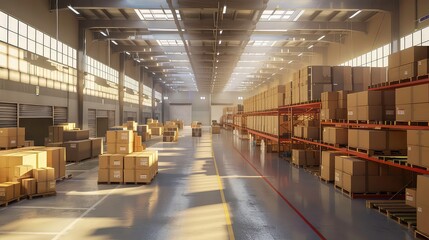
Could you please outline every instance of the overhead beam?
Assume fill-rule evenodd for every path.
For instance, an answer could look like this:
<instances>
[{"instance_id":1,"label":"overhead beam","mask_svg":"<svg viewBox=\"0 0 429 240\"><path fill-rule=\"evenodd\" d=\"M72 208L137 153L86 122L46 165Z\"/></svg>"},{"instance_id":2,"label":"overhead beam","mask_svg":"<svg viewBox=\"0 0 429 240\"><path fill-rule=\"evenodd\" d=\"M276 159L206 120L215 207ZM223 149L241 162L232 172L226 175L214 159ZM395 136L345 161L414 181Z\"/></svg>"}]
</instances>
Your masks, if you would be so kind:
<instances>
[{"instance_id":1,"label":"overhead beam","mask_svg":"<svg viewBox=\"0 0 429 240\"><path fill-rule=\"evenodd\" d=\"M130 45L120 45L112 47L112 52L126 52L124 51L132 52L145 53L149 55L165 55L164 52L184 52L183 46L165 46L161 48L157 47L140 46ZM289 46L285 47L246 47L244 52L251 53L256 53L279 52L289 52L293 51L298 52L311 52L324 49L324 47L316 47L309 49L305 47L300 47ZM212 54L216 53L215 52L213 47L194 46L189 48L193 55L194 54L201 53ZM216 49L221 53L226 53L227 57L231 53L237 52L243 50L238 46L221 46ZM149 52L149 48L153 48L151 52ZM222 54L220 55L226 55Z\"/></svg>"},{"instance_id":2,"label":"overhead beam","mask_svg":"<svg viewBox=\"0 0 429 240\"><path fill-rule=\"evenodd\" d=\"M256 25L256 30L286 30L290 31L295 30L314 30L321 31L325 30L334 31L352 31L367 32L367 24L363 22L324 22L302 21L298 21L296 22L258 22Z\"/></svg>"}]
</instances>

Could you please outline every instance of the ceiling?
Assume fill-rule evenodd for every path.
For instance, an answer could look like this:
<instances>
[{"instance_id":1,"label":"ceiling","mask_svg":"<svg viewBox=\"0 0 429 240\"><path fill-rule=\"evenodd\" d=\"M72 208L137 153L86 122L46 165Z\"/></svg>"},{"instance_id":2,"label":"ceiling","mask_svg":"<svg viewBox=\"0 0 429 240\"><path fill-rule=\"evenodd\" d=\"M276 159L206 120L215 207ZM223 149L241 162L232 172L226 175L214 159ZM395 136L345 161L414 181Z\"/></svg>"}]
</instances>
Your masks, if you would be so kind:
<instances>
[{"instance_id":1,"label":"ceiling","mask_svg":"<svg viewBox=\"0 0 429 240\"><path fill-rule=\"evenodd\" d=\"M341 44L343 37L355 31L366 32L368 21L377 13L395 10L393 0L362 0L358 1L322 0L164 0L58 0L58 9L71 11L76 9L81 29L89 29L97 41L109 41L113 52L121 52L156 76L156 79L169 88L179 91L198 91L206 93L214 93L228 91L249 91L289 69L296 69L311 62L312 57L323 52L331 44ZM57 9L56 1L51 1L51 10Z\"/></svg>"}]
</instances>

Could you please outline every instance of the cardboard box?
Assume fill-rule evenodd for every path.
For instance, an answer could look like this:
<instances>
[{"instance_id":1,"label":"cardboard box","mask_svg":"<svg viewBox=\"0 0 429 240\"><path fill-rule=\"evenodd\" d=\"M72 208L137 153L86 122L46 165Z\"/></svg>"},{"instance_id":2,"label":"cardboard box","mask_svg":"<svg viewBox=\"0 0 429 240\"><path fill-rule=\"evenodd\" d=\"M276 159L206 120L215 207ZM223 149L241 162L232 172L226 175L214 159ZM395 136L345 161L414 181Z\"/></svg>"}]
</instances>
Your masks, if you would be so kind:
<instances>
[{"instance_id":1,"label":"cardboard box","mask_svg":"<svg viewBox=\"0 0 429 240\"><path fill-rule=\"evenodd\" d=\"M390 150L403 150L407 149L407 132L403 131L396 131L390 130L388 131L387 132L387 148Z\"/></svg>"},{"instance_id":2,"label":"cardboard box","mask_svg":"<svg viewBox=\"0 0 429 240\"><path fill-rule=\"evenodd\" d=\"M107 153L110 154L116 154L116 143L107 143Z\"/></svg>"},{"instance_id":3,"label":"cardboard box","mask_svg":"<svg viewBox=\"0 0 429 240\"><path fill-rule=\"evenodd\" d=\"M399 75L400 79L408 79L413 77L416 76L417 72L417 64L415 63L408 63L410 64L406 64L399 67Z\"/></svg>"},{"instance_id":4,"label":"cardboard box","mask_svg":"<svg viewBox=\"0 0 429 240\"><path fill-rule=\"evenodd\" d=\"M306 165L307 164L306 157L306 150L296 149L292 149L292 162L297 165L300 166Z\"/></svg>"},{"instance_id":5,"label":"cardboard box","mask_svg":"<svg viewBox=\"0 0 429 240\"><path fill-rule=\"evenodd\" d=\"M117 135L117 131L107 131L106 134L106 140L107 144L114 144L116 143Z\"/></svg>"},{"instance_id":6,"label":"cardboard box","mask_svg":"<svg viewBox=\"0 0 429 240\"><path fill-rule=\"evenodd\" d=\"M15 166L14 177L17 178L32 178L33 166L29 165L17 165L19 166Z\"/></svg>"},{"instance_id":7,"label":"cardboard box","mask_svg":"<svg viewBox=\"0 0 429 240\"><path fill-rule=\"evenodd\" d=\"M383 117L382 105L378 106L358 106L357 109L357 120L361 120L378 121L382 121Z\"/></svg>"},{"instance_id":8,"label":"cardboard box","mask_svg":"<svg viewBox=\"0 0 429 240\"><path fill-rule=\"evenodd\" d=\"M47 167L47 152L43 150L44 151L31 150L29 151L25 151L25 153L27 153L36 154L37 164L37 168L42 168Z\"/></svg>"},{"instance_id":9,"label":"cardboard box","mask_svg":"<svg viewBox=\"0 0 429 240\"><path fill-rule=\"evenodd\" d=\"M127 129L133 131L137 131L137 122L133 121L127 121Z\"/></svg>"},{"instance_id":10,"label":"cardboard box","mask_svg":"<svg viewBox=\"0 0 429 240\"><path fill-rule=\"evenodd\" d=\"M143 153L139 153L136 157L135 165L135 169L144 170L145 170L152 166L156 161L156 157L154 152L141 152Z\"/></svg>"},{"instance_id":11,"label":"cardboard box","mask_svg":"<svg viewBox=\"0 0 429 240\"><path fill-rule=\"evenodd\" d=\"M410 164L420 166L421 152L421 147L417 145L408 145L407 150L407 163Z\"/></svg>"},{"instance_id":12,"label":"cardboard box","mask_svg":"<svg viewBox=\"0 0 429 240\"><path fill-rule=\"evenodd\" d=\"M412 121L413 119L413 114L412 109L413 111L413 105L411 104L406 104L404 105L396 105L396 120L399 121Z\"/></svg>"},{"instance_id":13,"label":"cardboard box","mask_svg":"<svg viewBox=\"0 0 429 240\"><path fill-rule=\"evenodd\" d=\"M357 93L357 106L378 106L382 104L382 92L378 91L363 91Z\"/></svg>"},{"instance_id":14,"label":"cardboard box","mask_svg":"<svg viewBox=\"0 0 429 240\"><path fill-rule=\"evenodd\" d=\"M348 119L347 118L347 115L348 113L346 108L337 108L335 112L335 119L344 120Z\"/></svg>"},{"instance_id":15,"label":"cardboard box","mask_svg":"<svg viewBox=\"0 0 429 240\"><path fill-rule=\"evenodd\" d=\"M334 182L335 186L337 186L341 188L343 187L343 172L341 170L335 169L335 174L334 172L335 177L334 178Z\"/></svg>"},{"instance_id":16,"label":"cardboard box","mask_svg":"<svg viewBox=\"0 0 429 240\"><path fill-rule=\"evenodd\" d=\"M135 168L136 162L136 158L134 154L129 154L124 157L124 169L130 170L134 170Z\"/></svg>"},{"instance_id":17,"label":"cardboard box","mask_svg":"<svg viewBox=\"0 0 429 240\"><path fill-rule=\"evenodd\" d=\"M55 192L56 190L56 181L54 180L49 180L51 181L47 181L46 184L46 192Z\"/></svg>"},{"instance_id":18,"label":"cardboard box","mask_svg":"<svg viewBox=\"0 0 429 240\"><path fill-rule=\"evenodd\" d=\"M398 66L399 67L390 68L389 66L388 73L388 81L390 82L394 82L400 80L400 67Z\"/></svg>"},{"instance_id":19,"label":"cardboard box","mask_svg":"<svg viewBox=\"0 0 429 240\"><path fill-rule=\"evenodd\" d=\"M413 87L404 87L402 88L396 88L395 91L395 104L396 106L401 105L409 104L413 103L413 94L412 96Z\"/></svg>"},{"instance_id":20,"label":"cardboard box","mask_svg":"<svg viewBox=\"0 0 429 240\"><path fill-rule=\"evenodd\" d=\"M153 127L152 129L151 127L152 135L158 136L162 136L163 132L163 127Z\"/></svg>"},{"instance_id":21,"label":"cardboard box","mask_svg":"<svg viewBox=\"0 0 429 240\"><path fill-rule=\"evenodd\" d=\"M308 166L316 166L320 165L320 152L317 150L306 150L306 156L305 154L306 159L306 163L304 163Z\"/></svg>"},{"instance_id":22,"label":"cardboard box","mask_svg":"<svg viewBox=\"0 0 429 240\"><path fill-rule=\"evenodd\" d=\"M122 183L123 181L123 169L110 169L109 172L109 182Z\"/></svg>"},{"instance_id":23,"label":"cardboard box","mask_svg":"<svg viewBox=\"0 0 429 240\"><path fill-rule=\"evenodd\" d=\"M303 130L303 137L308 139L319 140L320 137L319 136L320 128L318 127L304 127Z\"/></svg>"},{"instance_id":24,"label":"cardboard box","mask_svg":"<svg viewBox=\"0 0 429 240\"><path fill-rule=\"evenodd\" d=\"M388 62L389 70L391 69L389 68L399 67L401 64L401 56L400 52L394 52L396 53L391 53L388 57Z\"/></svg>"},{"instance_id":25,"label":"cardboard box","mask_svg":"<svg viewBox=\"0 0 429 240\"><path fill-rule=\"evenodd\" d=\"M24 178L26 179L22 179L21 192L24 195L32 195L37 193L37 188L36 179L32 178Z\"/></svg>"},{"instance_id":26,"label":"cardboard box","mask_svg":"<svg viewBox=\"0 0 429 240\"><path fill-rule=\"evenodd\" d=\"M355 129L348 129L348 145L349 147L358 148L359 146L359 130Z\"/></svg>"},{"instance_id":27,"label":"cardboard box","mask_svg":"<svg viewBox=\"0 0 429 240\"><path fill-rule=\"evenodd\" d=\"M396 119L396 109L394 105L392 106L382 106L382 120L385 121L395 121Z\"/></svg>"},{"instance_id":28,"label":"cardboard box","mask_svg":"<svg viewBox=\"0 0 429 240\"><path fill-rule=\"evenodd\" d=\"M429 147L427 147L421 146L420 149L421 153L420 151L420 166L424 167L429 168Z\"/></svg>"},{"instance_id":29,"label":"cardboard box","mask_svg":"<svg viewBox=\"0 0 429 240\"><path fill-rule=\"evenodd\" d=\"M48 147L44 149L46 151L47 155L47 166L55 169L55 178L57 179L64 176L65 175L60 175L60 154L61 152L59 147L55 148L51 147Z\"/></svg>"},{"instance_id":30,"label":"cardboard box","mask_svg":"<svg viewBox=\"0 0 429 240\"><path fill-rule=\"evenodd\" d=\"M37 186L37 194L39 194L46 193L47 191L47 183L46 181L42 182L38 182L38 180L36 184Z\"/></svg>"},{"instance_id":31,"label":"cardboard box","mask_svg":"<svg viewBox=\"0 0 429 240\"><path fill-rule=\"evenodd\" d=\"M407 144L410 145L420 145L421 141L420 139L421 137L422 131L420 130L407 130L407 135L406 140L407 138Z\"/></svg>"},{"instance_id":32,"label":"cardboard box","mask_svg":"<svg viewBox=\"0 0 429 240\"><path fill-rule=\"evenodd\" d=\"M364 176L358 176L350 175L346 173L343 173L342 176L343 179L342 188L351 193L365 193L366 191L366 177Z\"/></svg>"},{"instance_id":33,"label":"cardboard box","mask_svg":"<svg viewBox=\"0 0 429 240\"><path fill-rule=\"evenodd\" d=\"M368 88L368 86L372 85L371 80L371 68L369 67L352 67L352 77L353 83L354 85L359 84L363 86L363 90L367 90Z\"/></svg>"},{"instance_id":34,"label":"cardboard box","mask_svg":"<svg viewBox=\"0 0 429 240\"><path fill-rule=\"evenodd\" d=\"M417 193L416 193L418 197L416 198L417 212L417 229L427 234L429 233L429 204L427 200L429 196L428 194L429 192L429 176L427 175L418 175L417 178Z\"/></svg>"},{"instance_id":35,"label":"cardboard box","mask_svg":"<svg viewBox=\"0 0 429 240\"><path fill-rule=\"evenodd\" d=\"M61 141L65 142L70 141L74 141L85 140L89 138L89 130L66 130L68 131L63 131L63 140Z\"/></svg>"},{"instance_id":36,"label":"cardboard box","mask_svg":"<svg viewBox=\"0 0 429 240\"><path fill-rule=\"evenodd\" d=\"M54 181L56 179L55 176L55 169L50 167L46 167L45 170L46 168L46 181Z\"/></svg>"},{"instance_id":37,"label":"cardboard box","mask_svg":"<svg viewBox=\"0 0 429 240\"><path fill-rule=\"evenodd\" d=\"M348 107L347 110L347 119L353 121L359 120L358 119L358 107Z\"/></svg>"},{"instance_id":38,"label":"cardboard box","mask_svg":"<svg viewBox=\"0 0 429 240\"><path fill-rule=\"evenodd\" d=\"M352 67L346 66L333 66L332 69L332 82L334 90L334 91L341 90L348 90L352 91L353 89L352 74Z\"/></svg>"},{"instance_id":39,"label":"cardboard box","mask_svg":"<svg viewBox=\"0 0 429 240\"><path fill-rule=\"evenodd\" d=\"M429 107L429 103L415 103L417 104L412 104L412 121L419 122L425 122L429 121L429 110L428 112Z\"/></svg>"},{"instance_id":40,"label":"cardboard box","mask_svg":"<svg viewBox=\"0 0 429 240\"><path fill-rule=\"evenodd\" d=\"M87 139L89 140L85 140L75 141L65 142L64 145L66 148L66 155L67 161L79 162L80 161L91 158L91 140Z\"/></svg>"},{"instance_id":41,"label":"cardboard box","mask_svg":"<svg viewBox=\"0 0 429 240\"><path fill-rule=\"evenodd\" d=\"M110 170L108 169L103 168L99 168L98 173L98 182L108 182L110 181L109 174Z\"/></svg>"},{"instance_id":42,"label":"cardboard box","mask_svg":"<svg viewBox=\"0 0 429 240\"><path fill-rule=\"evenodd\" d=\"M139 183L147 183L151 182L152 178L151 175L150 170L143 170L139 169L141 170L135 170L136 174L136 182Z\"/></svg>"},{"instance_id":43,"label":"cardboard box","mask_svg":"<svg viewBox=\"0 0 429 240\"><path fill-rule=\"evenodd\" d=\"M130 143L117 143L116 146L116 153L119 154L129 154L133 152L134 146L132 142Z\"/></svg>"},{"instance_id":44,"label":"cardboard box","mask_svg":"<svg viewBox=\"0 0 429 240\"><path fill-rule=\"evenodd\" d=\"M322 151L321 171L321 177L324 179L328 181L334 181L335 179L335 158L336 156L340 156L341 154L340 152L330 151Z\"/></svg>"},{"instance_id":45,"label":"cardboard box","mask_svg":"<svg viewBox=\"0 0 429 240\"><path fill-rule=\"evenodd\" d=\"M418 60L417 67L417 75L420 76L427 75L429 72L429 63L428 59L424 59L419 61Z\"/></svg>"},{"instance_id":46,"label":"cardboard box","mask_svg":"<svg viewBox=\"0 0 429 240\"><path fill-rule=\"evenodd\" d=\"M99 155L99 169L105 169L109 168L110 164L110 156L112 156L112 154L102 154L104 155Z\"/></svg>"},{"instance_id":47,"label":"cardboard box","mask_svg":"<svg viewBox=\"0 0 429 240\"><path fill-rule=\"evenodd\" d=\"M416 188L406 188L405 193L406 191L405 201L406 199L406 205L412 206L413 207L417 207L416 201L417 197L417 192Z\"/></svg>"},{"instance_id":48,"label":"cardboard box","mask_svg":"<svg viewBox=\"0 0 429 240\"><path fill-rule=\"evenodd\" d=\"M424 46L412 46L414 47L410 47L399 52L400 54L400 65L403 65L419 61L427 58L428 56L428 47Z\"/></svg>"},{"instance_id":49,"label":"cardboard box","mask_svg":"<svg viewBox=\"0 0 429 240\"><path fill-rule=\"evenodd\" d=\"M33 176L36 180L38 182L46 182L47 180L47 170L43 168L36 168L38 169L33 169Z\"/></svg>"},{"instance_id":50,"label":"cardboard box","mask_svg":"<svg viewBox=\"0 0 429 240\"><path fill-rule=\"evenodd\" d=\"M320 116L321 120L326 120L337 119L336 111L337 109L333 108L335 109L321 109L320 112Z\"/></svg>"},{"instance_id":51,"label":"cardboard box","mask_svg":"<svg viewBox=\"0 0 429 240\"><path fill-rule=\"evenodd\" d=\"M365 161L349 157L350 158L343 158L343 172L353 176L362 176L366 175L366 166Z\"/></svg>"},{"instance_id":52,"label":"cardboard box","mask_svg":"<svg viewBox=\"0 0 429 240\"><path fill-rule=\"evenodd\" d=\"M109 157L109 168L112 169L124 169L124 155L118 154L114 154Z\"/></svg>"},{"instance_id":53,"label":"cardboard box","mask_svg":"<svg viewBox=\"0 0 429 240\"><path fill-rule=\"evenodd\" d=\"M383 67L371 67L371 82L373 85L381 83L387 82L387 68Z\"/></svg>"},{"instance_id":54,"label":"cardboard box","mask_svg":"<svg viewBox=\"0 0 429 240\"><path fill-rule=\"evenodd\" d=\"M0 202L6 202L12 200L14 197L14 188L13 184L5 183L0 183Z\"/></svg>"},{"instance_id":55,"label":"cardboard box","mask_svg":"<svg viewBox=\"0 0 429 240\"><path fill-rule=\"evenodd\" d=\"M369 176L379 176L380 174L380 170L379 172L380 166L381 165L375 162L367 161L365 161L366 165L366 174Z\"/></svg>"},{"instance_id":56,"label":"cardboard box","mask_svg":"<svg viewBox=\"0 0 429 240\"><path fill-rule=\"evenodd\" d=\"M136 181L136 171L133 169L124 169L124 183L135 183Z\"/></svg>"},{"instance_id":57,"label":"cardboard box","mask_svg":"<svg viewBox=\"0 0 429 240\"><path fill-rule=\"evenodd\" d=\"M98 156L104 152L103 149L103 139L101 138L90 138L91 142L91 157L94 158Z\"/></svg>"},{"instance_id":58,"label":"cardboard box","mask_svg":"<svg viewBox=\"0 0 429 240\"><path fill-rule=\"evenodd\" d=\"M336 128L332 127L334 128L330 128L329 133L329 143L334 144L347 144L348 142L348 129L342 128Z\"/></svg>"},{"instance_id":59,"label":"cardboard box","mask_svg":"<svg viewBox=\"0 0 429 240\"><path fill-rule=\"evenodd\" d=\"M420 205L422 206L417 205L417 229L423 233L424 234L429 235L429 204L425 205Z\"/></svg>"},{"instance_id":60,"label":"cardboard box","mask_svg":"<svg viewBox=\"0 0 429 240\"><path fill-rule=\"evenodd\" d=\"M120 144L125 143L123 144L132 143L134 140L134 136L133 131L127 130L123 130L125 131L117 131L116 136L116 142L117 144L122 143Z\"/></svg>"},{"instance_id":61,"label":"cardboard box","mask_svg":"<svg viewBox=\"0 0 429 240\"><path fill-rule=\"evenodd\" d=\"M387 135L385 131L377 130L359 130L358 135L358 147L362 149L369 150L386 150L387 146L386 139L387 139Z\"/></svg>"},{"instance_id":62,"label":"cardboard box","mask_svg":"<svg viewBox=\"0 0 429 240\"><path fill-rule=\"evenodd\" d=\"M347 157L348 156L335 156L335 170L338 170L342 172L343 170L343 159Z\"/></svg>"}]
</instances>

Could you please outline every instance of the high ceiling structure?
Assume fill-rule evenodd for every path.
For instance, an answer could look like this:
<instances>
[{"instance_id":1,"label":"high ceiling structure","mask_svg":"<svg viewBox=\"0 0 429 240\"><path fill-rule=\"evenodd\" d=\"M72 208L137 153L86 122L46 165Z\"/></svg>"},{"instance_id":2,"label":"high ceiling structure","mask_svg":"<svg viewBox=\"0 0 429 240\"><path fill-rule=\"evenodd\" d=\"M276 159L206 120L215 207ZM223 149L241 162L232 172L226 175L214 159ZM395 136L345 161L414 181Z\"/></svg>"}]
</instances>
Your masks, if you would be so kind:
<instances>
[{"instance_id":1,"label":"high ceiling structure","mask_svg":"<svg viewBox=\"0 0 429 240\"><path fill-rule=\"evenodd\" d=\"M154 74L167 86L179 91L197 91L211 93L226 91L248 91L287 69L295 69L310 61L313 56L322 53L331 44L341 44L344 37L355 31L366 32L368 22L374 15L387 12L397 14L395 0L365 0L355 1L333 0L175 0L60 0L51 2L51 10L59 9L75 11L81 29L90 29L95 40L110 41L113 52L122 52Z\"/></svg>"}]
</instances>

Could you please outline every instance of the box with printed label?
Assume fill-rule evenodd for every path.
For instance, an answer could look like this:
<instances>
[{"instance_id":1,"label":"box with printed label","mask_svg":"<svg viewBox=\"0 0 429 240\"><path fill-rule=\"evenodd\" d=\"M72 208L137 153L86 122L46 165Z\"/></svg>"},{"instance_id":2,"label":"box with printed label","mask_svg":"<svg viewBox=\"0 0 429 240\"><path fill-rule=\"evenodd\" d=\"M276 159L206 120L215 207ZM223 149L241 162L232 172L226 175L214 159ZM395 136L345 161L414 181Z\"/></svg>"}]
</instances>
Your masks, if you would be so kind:
<instances>
[{"instance_id":1,"label":"box with printed label","mask_svg":"<svg viewBox=\"0 0 429 240\"><path fill-rule=\"evenodd\" d=\"M124 169L124 183L135 183L136 181L136 171L133 169Z\"/></svg>"},{"instance_id":2,"label":"box with printed label","mask_svg":"<svg viewBox=\"0 0 429 240\"><path fill-rule=\"evenodd\" d=\"M14 188L13 184L4 183L0 183L0 202L3 202L12 200L14 197Z\"/></svg>"},{"instance_id":3,"label":"box with printed label","mask_svg":"<svg viewBox=\"0 0 429 240\"><path fill-rule=\"evenodd\" d=\"M130 170L134 170L135 169L136 161L136 155L134 154L129 154L124 157L124 169Z\"/></svg>"},{"instance_id":4,"label":"box with printed label","mask_svg":"<svg viewBox=\"0 0 429 240\"><path fill-rule=\"evenodd\" d=\"M150 171L149 169L145 170L143 170L139 169L141 170L136 170L136 182L139 183L148 183L152 181Z\"/></svg>"},{"instance_id":5,"label":"box with printed label","mask_svg":"<svg viewBox=\"0 0 429 240\"><path fill-rule=\"evenodd\" d=\"M116 146L116 153L119 154L129 154L133 152L134 148L134 146L132 142L130 143L117 143Z\"/></svg>"},{"instance_id":6,"label":"box with printed label","mask_svg":"<svg viewBox=\"0 0 429 240\"><path fill-rule=\"evenodd\" d=\"M123 181L123 169L110 169L109 172L109 182L122 183Z\"/></svg>"},{"instance_id":7,"label":"box with printed label","mask_svg":"<svg viewBox=\"0 0 429 240\"><path fill-rule=\"evenodd\" d=\"M124 155L118 154L114 154L109 157L110 169L123 169L124 167Z\"/></svg>"},{"instance_id":8,"label":"box with printed label","mask_svg":"<svg viewBox=\"0 0 429 240\"><path fill-rule=\"evenodd\" d=\"M98 173L98 182L109 182L110 178L109 179L109 174L110 170L108 169L103 169L99 168Z\"/></svg>"},{"instance_id":9,"label":"box with printed label","mask_svg":"<svg viewBox=\"0 0 429 240\"><path fill-rule=\"evenodd\" d=\"M133 131L127 130L125 131L117 131L116 136L116 143L123 143L127 144L128 143L132 143L134 140L134 136Z\"/></svg>"},{"instance_id":10,"label":"box with printed label","mask_svg":"<svg viewBox=\"0 0 429 240\"><path fill-rule=\"evenodd\" d=\"M406 204L413 207L417 207L416 206L417 193L416 188L406 188L406 197L405 195Z\"/></svg>"}]
</instances>

